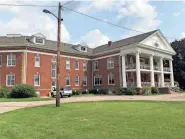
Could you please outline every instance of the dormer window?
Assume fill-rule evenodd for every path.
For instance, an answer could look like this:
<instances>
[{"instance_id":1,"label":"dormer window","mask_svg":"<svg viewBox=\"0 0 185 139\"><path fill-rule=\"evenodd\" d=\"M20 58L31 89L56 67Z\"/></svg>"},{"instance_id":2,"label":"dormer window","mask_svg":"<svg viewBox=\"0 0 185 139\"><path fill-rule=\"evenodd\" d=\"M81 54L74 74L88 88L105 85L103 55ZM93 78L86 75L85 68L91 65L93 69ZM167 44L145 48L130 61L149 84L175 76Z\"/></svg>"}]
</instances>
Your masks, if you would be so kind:
<instances>
[{"instance_id":1,"label":"dormer window","mask_svg":"<svg viewBox=\"0 0 185 139\"><path fill-rule=\"evenodd\" d=\"M87 52L87 48L85 47L80 46L82 47L79 49L83 52Z\"/></svg>"},{"instance_id":2,"label":"dormer window","mask_svg":"<svg viewBox=\"0 0 185 139\"><path fill-rule=\"evenodd\" d=\"M43 44L44 42L45 41L41 38L36 37L35 40L35 42L39 44Z\"/></svg>"}]
</instances>

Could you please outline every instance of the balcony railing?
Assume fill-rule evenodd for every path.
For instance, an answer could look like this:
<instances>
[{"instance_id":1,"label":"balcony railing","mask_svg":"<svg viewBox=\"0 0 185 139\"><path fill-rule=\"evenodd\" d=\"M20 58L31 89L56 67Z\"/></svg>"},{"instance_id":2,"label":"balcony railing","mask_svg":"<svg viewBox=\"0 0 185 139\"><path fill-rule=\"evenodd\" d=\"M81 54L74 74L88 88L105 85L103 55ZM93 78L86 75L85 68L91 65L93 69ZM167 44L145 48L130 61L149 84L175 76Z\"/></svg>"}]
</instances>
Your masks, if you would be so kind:
<instances>
[{"instance_id":1,"label":"balcony railing","mask_svg":"<svg viewBox=\"0 0 185 139\"><path fill-rule=\"evenodd\" d=\"M168 72L170 72L170 68L169 67L165 67L164 66L163 71Z\"/></svg>"},{"instance_id":2,"label":"balcony railing","mask_svg":"<svg viewBox=\"0 0 185 139\"><path fill-rule=\"evenodd\" d=\"M136 69L136 65L134 64L132 65L128 65L127 64L126 69Z\"/></svg>"},{"instance_id":3,"label":"balcony railing","mask_svg":"<svg viewBox=\"0 0 185 139\"><path fill-rule=\"evenodd\" d=\"M145 64L141 64L140 67L140 69L146 69L150 70L150 65Z\"/></svg>"},{"instance_id":4,"label":"balcony railing","mask_svg":"<svg viewBox=\"0 0 185 139\"><path fill-rule=\"evenodd\" d=\"M158 66L154 66L154 70L159 71L160 71L160 67Z\"/></svg>"},{"instance_id":5,"label":"balcony railing","mask_svg":"<svg viewBox=\"0 0 185 139\"><path fill-rule=\"evenodd\" d=\"M151 86L151 82L141 82L141 84L143 87L147 86Z\"/></svg>"}]
</instances>

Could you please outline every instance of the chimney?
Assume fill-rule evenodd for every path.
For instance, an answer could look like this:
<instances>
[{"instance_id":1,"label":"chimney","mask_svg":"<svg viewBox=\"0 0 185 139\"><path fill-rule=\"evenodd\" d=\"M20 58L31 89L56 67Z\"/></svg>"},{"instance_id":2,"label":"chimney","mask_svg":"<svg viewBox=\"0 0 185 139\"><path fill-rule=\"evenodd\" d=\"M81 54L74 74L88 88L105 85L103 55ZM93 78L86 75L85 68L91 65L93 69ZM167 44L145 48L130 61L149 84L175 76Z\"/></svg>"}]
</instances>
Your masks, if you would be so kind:
<instances>
[{"instance_id":1,"label":"chimney","mask_svg":"<svg viewBox=\"0 0 185 139\"><path fill-rule=\"evenodd\" d=\"M108 47L112 46L112 41L108 41Z\"/></svg>"}]
</instances>

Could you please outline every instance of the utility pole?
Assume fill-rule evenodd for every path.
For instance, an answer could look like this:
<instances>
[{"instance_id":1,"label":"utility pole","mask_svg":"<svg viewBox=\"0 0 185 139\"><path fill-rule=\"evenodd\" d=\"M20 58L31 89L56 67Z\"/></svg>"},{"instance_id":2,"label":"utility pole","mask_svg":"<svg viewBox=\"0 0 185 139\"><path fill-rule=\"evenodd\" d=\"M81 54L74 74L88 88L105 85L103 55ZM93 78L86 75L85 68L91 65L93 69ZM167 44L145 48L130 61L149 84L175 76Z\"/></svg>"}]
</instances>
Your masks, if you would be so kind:
<instances>
[{"instance_id":1,"label":"utility pole","mask_svg":"<svg viewBox=\"0 0 185 139\"><path fill-rule=\"evenodd\" d=\"M58 10L58 27L57 42L57 78L56 89L57 87L56 94L56 107L60 107L60 59L61 45L61 10L62 12L61 8L62 8L60 1L59 3Z\"/></svg>"}]
</instances>

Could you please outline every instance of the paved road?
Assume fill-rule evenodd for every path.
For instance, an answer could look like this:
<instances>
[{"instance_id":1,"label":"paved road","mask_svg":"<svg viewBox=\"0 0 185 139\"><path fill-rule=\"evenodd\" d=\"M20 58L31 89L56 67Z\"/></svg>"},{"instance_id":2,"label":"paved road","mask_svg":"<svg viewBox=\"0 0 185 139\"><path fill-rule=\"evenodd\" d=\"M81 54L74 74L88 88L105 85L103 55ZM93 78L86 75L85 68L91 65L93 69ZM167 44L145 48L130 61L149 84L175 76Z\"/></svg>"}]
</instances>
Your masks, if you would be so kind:
<instances>
[{"instance_id":1,"label":"paved road","mask_svg":"<svg viewBox=\"0 0 185 139\"><path fill-rule=\"evenodd\" d=\"M162 101L185 101L185 94L169 94L167 95L148 96L95 96L77 97L65 98L61 99L61 103L78 102L95 101L100 101L117 100L145 100ZM27 107L33 107L50 104L55 104L55 100L51 100L47 101L42 101L24 102L0 102L0 113L4 113L10 111Z\"/></svg>"}]
</instances>

